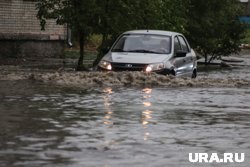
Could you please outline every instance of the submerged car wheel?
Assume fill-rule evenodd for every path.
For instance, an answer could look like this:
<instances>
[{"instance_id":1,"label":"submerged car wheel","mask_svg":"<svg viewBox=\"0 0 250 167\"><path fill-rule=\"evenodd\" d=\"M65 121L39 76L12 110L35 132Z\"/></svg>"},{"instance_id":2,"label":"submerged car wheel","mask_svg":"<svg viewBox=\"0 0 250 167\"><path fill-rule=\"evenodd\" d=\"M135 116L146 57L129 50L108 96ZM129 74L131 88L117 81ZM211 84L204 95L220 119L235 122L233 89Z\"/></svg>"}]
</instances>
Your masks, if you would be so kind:
<instances>
[{"instance_id":1,"label":"submerged car wheel","mask_svg":"<svg viewBox=\"0 0 250 167\"><path fill-rule=\"evenodd\" d=\"M174 69L172 69L170 73L171 75L176 76L176 73Z\"/></svg>"},{"instance_id":2,"label":"submerged car wheel","mask_svg":"<svg viewBox=\"0 0 250 167\"><path fill-rule=\"evenodd\" d=\"M164 70L166 71L162 74L166 75L169 75L176 76L176 73L174 69L170 69L172 70Z\"/></svg>"},{"instance_id":3,"label":"submerged car wheel","mask_svg":"<svg viewBox=\"0 0 250 167\"><path fill-rule=\"evenodd\" d=\"M192 74L192 78L196 78L197 76L197 71L198 70L194 69Z\"/></svg>"}]
</instances>

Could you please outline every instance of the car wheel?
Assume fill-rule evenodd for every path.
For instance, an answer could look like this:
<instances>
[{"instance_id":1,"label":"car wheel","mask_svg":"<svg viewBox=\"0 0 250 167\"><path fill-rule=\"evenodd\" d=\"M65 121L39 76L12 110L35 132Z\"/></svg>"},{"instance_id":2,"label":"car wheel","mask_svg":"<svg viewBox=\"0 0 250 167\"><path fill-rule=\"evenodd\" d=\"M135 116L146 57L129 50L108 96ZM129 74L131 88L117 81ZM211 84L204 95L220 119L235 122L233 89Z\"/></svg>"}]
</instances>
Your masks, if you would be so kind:
<instances>
[{"instance_id":1,"label":"car wheel","mask_svg":"<svg viewBox=\"0 0 250 167\"><path fill-rule=\"evenodd\" d=\"M194 69L192 74L192 78L196 78L197 76L197 71L198 70Z\"/></svg>"},{"instance_id":2,"label":"car wheel","mask_svg":"<svg viewBox=\"0 0 250 167\"><path fill-rule=\"evenodd\" d=\"M170 75L175 76L176 76L176 73L174 69L173 68L170 72Z\"/></svg>"}]
</instances>

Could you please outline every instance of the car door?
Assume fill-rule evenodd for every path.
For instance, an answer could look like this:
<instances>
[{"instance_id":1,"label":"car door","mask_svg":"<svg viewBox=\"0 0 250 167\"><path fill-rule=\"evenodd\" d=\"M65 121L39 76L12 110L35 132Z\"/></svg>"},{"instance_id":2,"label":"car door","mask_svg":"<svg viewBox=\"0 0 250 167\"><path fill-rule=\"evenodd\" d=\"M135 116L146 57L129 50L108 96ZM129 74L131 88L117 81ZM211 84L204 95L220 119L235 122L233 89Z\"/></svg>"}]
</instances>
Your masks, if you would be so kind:
<instances>
[{"instance_id":1,"label":"car door","mask_svg":"<svg viewBox=\"0 0 250 167\"><path fill-rule=\"evenodd\" d=\"M193 57L191 51L191 50L187 41L184 36L179 35L178 37L181 47L182 51L187 53L185 58L184 56L183 60L182 69L183 75L187 76L191 76L193 72Z\"/></svg>"},{"instance_id":2,"label":"car door","mask_svg":"<svg viewBox=\"0 0 250 167\"><path fill-rule=\"evenodd\" d=\"M185 62L185 57L177 57L176 54L178 51L182 51L182 47L180 42L178 36L175 36L174 39L174 59L173 63L175 68L175 72L177 76L180 75L182 75L184 73L184 69L183 69Z\"/></svg>"}]
</instances>

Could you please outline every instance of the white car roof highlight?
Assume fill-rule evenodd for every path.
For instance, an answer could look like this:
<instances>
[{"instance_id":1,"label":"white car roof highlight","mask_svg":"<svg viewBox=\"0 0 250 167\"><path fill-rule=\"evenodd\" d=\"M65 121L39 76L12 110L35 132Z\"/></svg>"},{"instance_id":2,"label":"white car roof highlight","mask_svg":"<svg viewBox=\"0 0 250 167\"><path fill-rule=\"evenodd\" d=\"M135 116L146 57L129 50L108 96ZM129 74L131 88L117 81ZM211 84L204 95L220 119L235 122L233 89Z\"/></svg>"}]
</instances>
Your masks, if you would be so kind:
<instances>
[{"instance_id":1,"label":"white car roof highlight","mask_svg":"<svg viewBox=\"0 0 250 167\"><path fill-rule=\"evenodd\" d=\"M134 31L129 31L122 33L125 34L145 34L160 35L165 35L169 36L178 35L182 35L179 33L170 31L156 30L132 30Z\"/></svg>"}]
</instances>

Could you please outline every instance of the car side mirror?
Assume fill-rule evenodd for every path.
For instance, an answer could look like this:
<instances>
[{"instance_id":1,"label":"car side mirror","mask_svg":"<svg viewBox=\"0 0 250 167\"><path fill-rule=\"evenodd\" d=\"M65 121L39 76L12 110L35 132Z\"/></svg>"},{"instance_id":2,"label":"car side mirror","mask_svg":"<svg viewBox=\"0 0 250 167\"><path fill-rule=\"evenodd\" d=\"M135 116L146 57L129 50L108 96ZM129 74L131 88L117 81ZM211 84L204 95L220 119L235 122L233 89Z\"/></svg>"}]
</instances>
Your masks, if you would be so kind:
<instances>
[{"instance_id":1,"label":"car side mirror","mask_svg":"<svg viewBox=\"0 0 250 167\"><path fill-rule=\"evenodd\" d=\"M175 57L186 57L187 53L187 52L181 50L177 50L179 51L176 51Z\"/></svg>"}]
</instances>

